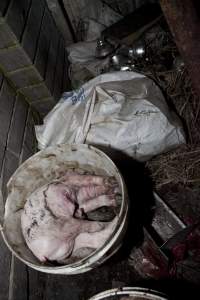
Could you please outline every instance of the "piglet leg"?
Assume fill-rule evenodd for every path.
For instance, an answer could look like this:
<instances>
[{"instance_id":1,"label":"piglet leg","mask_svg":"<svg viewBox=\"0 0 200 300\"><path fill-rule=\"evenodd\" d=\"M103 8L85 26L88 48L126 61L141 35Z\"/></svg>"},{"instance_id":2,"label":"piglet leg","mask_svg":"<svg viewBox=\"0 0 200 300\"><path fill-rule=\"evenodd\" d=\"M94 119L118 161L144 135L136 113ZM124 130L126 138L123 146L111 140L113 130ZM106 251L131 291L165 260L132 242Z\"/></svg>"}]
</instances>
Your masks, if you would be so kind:
<instances>
[{"instance_id":1,"label":"piglet leg","mask_svg":"<svg viewBox=\"0 0 200 300\"><path fill-rule=\"evenodd\" d=\"M73 173L70 172L63 176L59 181L67 185L73 185L78 187L92 185L104 185L108 187L116 186L117 184L116 179L113 177L105 176L89 175L82 175Z\"/></svg>"},{"instance_id":2,"label":"piglet leg","mask_svg":"<svg viewBox=\"0 0 200 300\"><path fill-rule=\"evenodd\" d=\"M76 237L74 247L73 252L80 248L84 248L86 247L98 249L99 248L106 242L114 230L118 221L118 217L115 217L113 221L109 222L109 223L106 227L106 228L98 232L89 233L87 232L83 232L81 233Z\"/></svg>"},{"instance_id":3,"label":"piglet leg","mask_svg":"<svg viewBox=\"0 0 200 300\"><path fill-rule=\"evenodd\" d=\"M90 185L88 186L82 187L78 190L77 197L77 201L79 205L80 205L91 199L93 199L101 195L108 194L108 193L110 194L112 193L112 189L106 186L100 186Z\"/></svg>"},{"instance_id":4,"label":"piglet leg","mask_svg":"<svg viewBox=\"0 0 200 300\"><path fill-rule=\"evenodd\" d=\"M105 194L97 197L84 202L79 206L79 209L84 209L82 210L86 213L94 210L100 207L107 206L116 206L116 203L114 195L105 195Z\"/></svg>"},{"instance_id":5,"label":"piglet leg","mask_svg":"<svg viewBox=\"0 0 200 300\"><path fill-rule=\"evenodd\" d=\"M104 177L92 175L87 175L71 174L67 174L61 178L60 181L64 183L64 184L78 186L78 187L83 186L92 185L103 185L105 180Z\"/></svg>"},{"instance_id":6,"label":"piglet leg","mask_svg":"<svg viewBox=\"0 0 200 300\"><path fill-rule=\"evenodd\" d=\"M90 233L98 232L102 230L106 227L106 223L105 222L91 221L78 219L74 219L77 225L77 232L76 236L77 236L81 233L87 232Z\"/></svg>"}]
</instances>

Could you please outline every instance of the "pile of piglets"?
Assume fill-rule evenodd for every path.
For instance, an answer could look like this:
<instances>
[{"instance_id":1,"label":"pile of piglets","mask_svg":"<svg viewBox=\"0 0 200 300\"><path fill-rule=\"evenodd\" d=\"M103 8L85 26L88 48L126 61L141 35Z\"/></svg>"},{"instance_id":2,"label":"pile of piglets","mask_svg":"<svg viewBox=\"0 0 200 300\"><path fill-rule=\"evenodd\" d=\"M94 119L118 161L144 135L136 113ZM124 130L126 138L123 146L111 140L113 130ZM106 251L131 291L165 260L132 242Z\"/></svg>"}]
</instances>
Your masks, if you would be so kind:
<instances>
[{"instance_id":1,"label":"pile of piglets","mask_svg":"<svg viewBox=\"0 0 200 300\"><path fill-rule=\"evenodd\" d=\"M44 185L35 191L28 197L21 215L21 219L22 233L29 248L36 257L42 262L55 262L61 264L66 264L71 256L82 258L89 254L96 249L100 248L106 242L116 226L118 220L117 213L113 213L116 209L117 205L116 200L119 193L119 188L116 180L112 177L89 175L82 175L75 172L67 172L64 176L49 183ZM104 221L91 220L88 216L103 207L107 207L112 208L112 220L106 222Z\"/></svg>"}]
</instances>

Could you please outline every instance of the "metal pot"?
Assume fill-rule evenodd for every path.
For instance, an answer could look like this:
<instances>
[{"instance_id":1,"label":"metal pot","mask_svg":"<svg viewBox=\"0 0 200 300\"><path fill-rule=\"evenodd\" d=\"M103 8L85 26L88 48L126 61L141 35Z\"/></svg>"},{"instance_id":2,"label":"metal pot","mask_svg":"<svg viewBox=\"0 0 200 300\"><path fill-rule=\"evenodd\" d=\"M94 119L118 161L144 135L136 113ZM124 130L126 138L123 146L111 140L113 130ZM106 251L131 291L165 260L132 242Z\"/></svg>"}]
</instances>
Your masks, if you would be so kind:
<instances>
[{"instance_id":1,"label":"metal pot","mask_svg":"<svg viewBox=\"0 0 200 300\"><path fill-rule=\"evenodd\" d=\"M97 58L104 58L110 54L114 51L114 46L112 45L106 40L102 37L97 40L97 44L96 48L95 55Z\"/></svg>"}]
</instances>

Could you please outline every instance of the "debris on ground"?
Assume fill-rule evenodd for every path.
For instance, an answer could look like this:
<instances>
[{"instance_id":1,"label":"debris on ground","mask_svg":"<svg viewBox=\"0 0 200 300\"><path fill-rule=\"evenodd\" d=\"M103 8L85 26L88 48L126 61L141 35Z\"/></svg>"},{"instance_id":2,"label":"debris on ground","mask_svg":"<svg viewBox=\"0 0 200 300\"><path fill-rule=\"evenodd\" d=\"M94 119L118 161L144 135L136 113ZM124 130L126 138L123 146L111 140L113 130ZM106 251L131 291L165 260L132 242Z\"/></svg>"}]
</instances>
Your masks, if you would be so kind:
<instances>
[{"instance_id":1,"label":"debris on ground","mask_svg":"<svg viewBox=\"0 0 200 300\"><path fill-rule=\"evenodd\" d=\"M200 207L197 199L200 189L200 161L199 157L200 151L200 130L199 132L200 121L199 117L200 113L200 102L195 92L192 87L191 81L185 66L177 50L170 32L165 29L161 31L157 27L157 35L152 28L152 32L147 33L147 38L149 41L149 53L153 53L149 58L149 65L143 64L141 68L145 74L153 79L160 87L164 93L168 103L178 114L182 120L187 134L187 145L182 145L177 149L161 155L154 157L151 161L147 162L146 166L150 172L152 178L156 189L161 195L177 212L181 217L185 218L189 217L195 219L198 215L200 211ZM166 68L167 61L171 67ZM166 62L165 64L161 64L162 60Z\"/></svg>"}]
</instances>

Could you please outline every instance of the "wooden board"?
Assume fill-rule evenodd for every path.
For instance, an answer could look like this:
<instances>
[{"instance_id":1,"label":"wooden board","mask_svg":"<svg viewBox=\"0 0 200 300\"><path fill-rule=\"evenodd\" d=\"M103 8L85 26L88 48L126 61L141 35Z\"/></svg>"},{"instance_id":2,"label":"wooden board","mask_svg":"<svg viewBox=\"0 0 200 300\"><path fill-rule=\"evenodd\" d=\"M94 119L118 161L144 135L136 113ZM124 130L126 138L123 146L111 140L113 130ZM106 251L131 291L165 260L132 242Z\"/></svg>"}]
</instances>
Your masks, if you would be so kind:
<instances>
[{"instance_id":1,"label":"wooden board","mask_svg":"<svg viewBox=\"0 0 200 300\"><path fill-rule=\"evenodd\" d=\"M21 37L24 29L28 14L30 6L30 0L12 0L10 4L7 12L6 13L6 17L5 15L6 20L19 40L21 40Z\"/></svg>"},{"instance_id":2,"label":"wooden board","mask_svg":"<svg viewBox=\"0 0 200 300\"><path fill-rule=\"evenodd\" d=\"M44 6L45 2L42 0L34 0L31 5L30 12L28 17L27 24L22 37L22 45L32 61L33 61L35 55L37 44L38 39L40 31L42 20L44 13Z\"/></svg>"}]
</instances>

